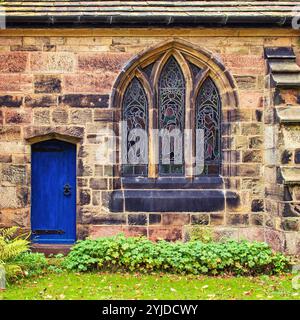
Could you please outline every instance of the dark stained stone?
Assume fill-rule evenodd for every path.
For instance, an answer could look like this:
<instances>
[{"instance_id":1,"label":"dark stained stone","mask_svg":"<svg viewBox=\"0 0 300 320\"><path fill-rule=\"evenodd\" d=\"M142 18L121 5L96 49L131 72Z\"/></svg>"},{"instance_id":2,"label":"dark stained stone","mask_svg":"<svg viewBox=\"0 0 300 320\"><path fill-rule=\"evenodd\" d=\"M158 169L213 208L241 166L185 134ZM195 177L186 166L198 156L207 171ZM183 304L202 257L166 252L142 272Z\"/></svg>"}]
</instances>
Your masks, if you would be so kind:
<instances>
[{"instance_id":1,"label":"dark stained stone","mask_svg":"<svg viewBox=\"0 0 300 320\"><path fill-rule=\"evenodd\" d=\"M227 224L230 225L247 225L249 222L249 216L246 214L231 214L227 215Z\"/></svg>"},{"instance_id":2,"label":"dark stained stone","mask_svg":"<svg viewBox=\"0 0 300 320\"><path fill-rule=\"evenodd\" d=\"M228 209L232 209L237 208L240 204L240 198L238 194L234 192L230 191L226 191L226 201L228 208Z\"/></svg>"},{"instance_id":3,"label":"dark stained stone","mask_svg":"<svg viewBox=\"0 0 300 320\"><path fill-rule=\"evenodd\" d=\"M54 96L50 95L46 95L44 96L26 96L25 99L25 106L35 108L45 107L49 107L57 105L57 98Z\"/></svg>"},{"instance_id":4,"label":"dark stained stone","mask_svg":"<svg viewBox=\"0 0 300 320\"><path fill-rule=\"evenodd\" d=\"M19 189L18 187L17 195L20 202L21 206L26 207L29 203L30 198L29 195L29 188L25 187L20 187Z\"/></svg>"},{"instance_id":5,"label":"dark stained stone","mask_svg":"<svg viewBox=\"0 0 300 320\"><path fill-rule=\"evenodd\" d=\"M198 215L191 215L191 222L192 224L203 225L208 225L209 223L209 216L206 214L200 214Z\"/></svg>"},{"instance_id":6,"label":"dark stained stone","mask_svg":"<svg viewBox=\"0 0 300 320\"><path fill-rule=\"evenodd\" d=\"M264 210L264 201L261 199L256 199L252 201L251 206L251 211L254 212L263 212Z\"/></svg>"},{"instance_id":7,"label":"dark stained stone","mask_svg":"<svg viewBox=\"0 0 300 320\"><path fill-rule=\"evenodd\" d=\"M110 105L108 105L109 101L109 95L95 95L89 94L91 95L75 94L68 94L59 97L59 102L60 104L67 105L71 107L80 108L88 108L86 107L95 108L106 108Z\"/></svg>"},{"instance_id":8,"label":"dark stained stone","mask_svg":"<svg viewBox=\"0 0 300 320\"><path fill-rule=\"evenodd\" d=\"M22 105L22 97L7 95L3 95L5 96L0 96L0 107L10 107L14 108L19 107Z\"/></svg>"},{"instance_id":9,"label":"dark stained stone","mask_svg":"<svg viewBox=\"0 0 300 320\"><path fill-rule=\"evenodd\" d=\"M281 212L282 216L285 217L300 217L300 206L296 204L290 203L285 203Z\"/></svg>"},{"instance_id":10,"label":"dark stained stone","mask_svg":"<svg viewBox=\"0 0 300 320\"><path fill-rule=\"evenodd\" d=\"M27 46L21 45L13 45L15 46L11 46L10 49L12 51L40 51L40 48L38 46L32 45L25 45Z\"/></svg>"},{"instance_id":11,"label":"dark stained stone","mask_svg":"<svg viewBox=\"0 0 300 320\"><path fill-rule=\"evenodd\" d=\"M131 225L146 225L147 223L147 215L145 214L129 214L128 217L128 224Z\"/></svg>"},{"instance_id":12,"label":"dark stained stone","mask_svg":"<svg viewBox=\"0 0 300 320\"><path fill-rule=\"evenodd\" d=\"M12 157L11 155L1 154L0 155L0 163L8 163L12 162Z\"/></svg>"},{"instance_id":13,"label":"dark stained stone","mask_svg":"<svg viewBox=\"0 0 300 320\"><path fill-rule=\"evenodd\" d=\"M281 162L282 164L286 164L290 162L291 161L292 153L292 152L288 150L284 150L281 156Z\"/></svg>"},{"instance_id":14,"label":"dark stained stone","mask_svg":"<svg viewBox=\"0 0 300 320\"><path fill-rule=\"evenodd\" d=\"M295 152L295 159L294 160L296 164L299 164L300 162L300 149L296 149Z\"/></svg>"},{"instance_id":15,"label":"dark stained stone","mask_svg":"<svg viewBox=\"0 0 300 320\"><path fill-rule=\"evenodd\" d=\"M265 57L269 59L276 59L281 58L288 59L292 59L296 58L292 47L267 47L263 50L265 51Z\"/></svg>"},{"instance_id":16,"label":"dark stained stone","mask_svg":"<svg viewBox=\"0 0 300 320\"><path fill-rule=\"evenodd\" d=\"M291 219L284 219L281 224L282 229L286 231L299 231L300 222L299 224L299 218L293 218Z\"/></svg>"},{"instance_id":17,"label":"dark stained stone","mask_svg":"<svg viewBox=\"0 0 300 320\"><path fill-rule=\"evenodd\" d=\"M191 190L131 190L119 191L119 190L112 192L112 196L110 204L111 211L116 212L122 211L125 203L125 210L131 212L200 212L210 212L223 210L225 203L224 194L222 190Z\"/></svg>"},{"instance_id":18,"label":"dark stained stone","mask_svg":"<svg viewBox=\"0 0 300 320\"><path fill-rule=\"evenodd\" d=\"M61 91L61 79L56 76L48 75L37 75L34 82L35 93L60 93Z\"/></svg>"},{"instance_id":19,"label":"dark stained stone","mask_svg":"<svg viewBox=\"0 0 300 320\"><path fill-rule=\"evenodd\" d=\"M263 121L262 120L262 116L263 114L261 110L255 110L255 112L256 120L259 122Z\"/></svg>"},{"instance_id":20,"label":"dark stained stone","mask_svg":"<svg viewBox=\"0 0 300 320\"><path fill-rule=\"evenodd\" d=\"M262 138L258 136L253 136L255 137L250 137L249 140L249 148L253 149L258 148L260 148L261 147L263 143Z\"/></svg>"},{"instance_id":21,"label":"dark stained stone","mask_svg":"<svg viewBox=\"0 0 300 320\"><path fill-rule=\"evenodd\" d=\"M250 216L251 224L257 226L262 226L264 223L264 219L263 214L253 214Z\"/></svg>"},{"instance_id":22,"label":"dark stained stone","mask_svg":"<svg viewBox=\"0 0 300 320\"><path fill-rule=\"evenodd\" d=\"M161 222L161 215L159 214L149 214L149 223L150 225L155 224L160 224Z\"/></svg>"},{"instance_id":23,"label":"dark stained stone","mask_svg":"<svg viewBox=\"0 0 300 320\"><path fill-rule=\"evenodd\" d=\"M277 88L275 89L274 98L274 105L279 105L284 103L285 102L281 95L281 93L279 89Z\"/></svg>"},{"instance_id":24,"label":"dark stained stone","mask_svg":"<svg viewBox=\"0 0 300 320\"><path fill-rule=\"evenodd\" d=\"M284 186L284 194L283 198L284 196L283 200L286 201L292 201L292 196L288 186Z\"/></svg>"},{"instance_id":25,"label":"dark stained stone","mask_svg":"<svg viewBox=\"0 0 300 320\"><path fill-rule=\"evenodd\" d=\"M84 189L80 190L80 196L79 194L80 200L80 205L86 205L90 204L91 199L91 195L89 190L87 189Z\"/></svg>"}]
</instances>

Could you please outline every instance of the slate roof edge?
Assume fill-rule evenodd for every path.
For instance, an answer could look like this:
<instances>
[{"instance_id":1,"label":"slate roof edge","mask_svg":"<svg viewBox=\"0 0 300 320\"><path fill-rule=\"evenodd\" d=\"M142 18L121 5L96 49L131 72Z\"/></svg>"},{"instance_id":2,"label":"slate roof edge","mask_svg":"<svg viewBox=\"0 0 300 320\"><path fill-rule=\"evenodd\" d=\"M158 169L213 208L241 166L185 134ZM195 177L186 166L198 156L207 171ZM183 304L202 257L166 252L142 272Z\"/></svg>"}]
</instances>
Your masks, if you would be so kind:
<instances>
[{"instance_id":1,"label":"slate roof edge","mask_svg":"<svg viewBox=\"0 0 300 320\"><path fill-rule=\"evenodd\" d=\"M247 16L231 15L207 15L203 16L183 15L185 16L179 15L174 16L170 15L142 15L134 16L129 14L117 16L107 15L100 16L96 15L92 16L77 15L59 16L54 15L34 16L10 16L6 17L6 28L29 27L27 28L38 27L40 28L45 27L84 27L88 26L99 27L154 27L172 27L207 26L211 27L215 26L238 27L262 27L266 28L277 27L291 27L292 16L261 15L257 16L251 15Z\"/></svg>"}]
</instances>

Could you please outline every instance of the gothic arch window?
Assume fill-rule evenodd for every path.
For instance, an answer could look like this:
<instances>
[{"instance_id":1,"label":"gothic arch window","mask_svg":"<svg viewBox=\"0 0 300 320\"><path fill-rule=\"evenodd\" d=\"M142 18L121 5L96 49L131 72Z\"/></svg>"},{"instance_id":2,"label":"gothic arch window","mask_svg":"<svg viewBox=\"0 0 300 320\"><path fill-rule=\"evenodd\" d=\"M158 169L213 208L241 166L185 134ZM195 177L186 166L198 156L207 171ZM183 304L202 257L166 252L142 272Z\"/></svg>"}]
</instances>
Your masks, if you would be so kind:
<instances>
[{"instance_id":1,"label":"gothic arch window","mask_svg":"<svg viewBox=\"0 0 300 320\"><path fill-rule=\"evenodd\" d=\"M126 156L123 166L123 175L139 175L143 176L147 175L147 160L144 159L143 155L147 155L147 150L146 146L137 147L139 139L135 131L137 129L141 129L148 133L148 103L145 91L140 81L135 76L128 86L124 94L122 119L126 124L126 135L125 144L122 151ZM131 152L135 152L136 157L133 162L131 155Z\"/></svg>"},{"instance_id":2,"label":"gothic arch window","mask_svg":"<svg viewBox=\"0 0 300 320\"><path fill-rule=\"evenodd\" d=\"M204 174L218 174L220 169L220 114L221 110L220 109L221 103L218 91L215 85L211 79L207 78L203 83L196 98L196 129L200 129L204 130Z\"/></svg>"},{"instance_id":3,"label":"gothic arch window","mask_svg":"<svg viewBox=\"0 0 300 320\"><path fill-rule=\"evenodd\" d=\"M219 176L221 161L221 98L217 87L214 81L215 77L208 66L187 54L176 50L170 50L137 65L130 71L130 81L125 81L120 92L122 111L122 118L127 125L126 133L121 136L127 142L123 144L122 154L126 150L126 164L122 164L122 176L141 176L153 178L165 176L176 176L189 177L197 175L204 176L208 175ZM190 159L196 156L197 130L201 129L204 135L204 146L203 150L204 164L203 171L196 171L197 164L191 165L185 161L188 151L184 150L186 129L191 132L191 150ZM143 129L149 138L145 147L141 147L139 138L131 133L131 129ZM169 147L165 149L160 136L154 136L155 128L160 134L163 129L170 133ZM178 130L182 133L181 140L176 141L172 135L173 130ZM129 152L133 150L138 156L132 164L129 160ZM181 154L176 153L176 146L181 145Z\"/></svg>"},{"instance_id":4,"label":"gothic arch window","mask_svg":"<svg viewBox=\"0 0 300 320\"><path fill-rule=\"evenodd\" d=\"M158 126L159 130L166 130L171 134L173 130L179 130L183 133L184 127L185 99L185 82L183 74L179 66L174 57L170 57L166 64L164 66L160 75L158 87L158 96L159 124ZM167 150L164 147L162 142L160 139L159 148L159 174L163 175L165 174L169 175L184 174L184 163L183 158L184 144L181 136L181 148L182 152L179 156L179 161L176 161L175 156L175 139L170 139Z\"/></svg>"}]
</instances>

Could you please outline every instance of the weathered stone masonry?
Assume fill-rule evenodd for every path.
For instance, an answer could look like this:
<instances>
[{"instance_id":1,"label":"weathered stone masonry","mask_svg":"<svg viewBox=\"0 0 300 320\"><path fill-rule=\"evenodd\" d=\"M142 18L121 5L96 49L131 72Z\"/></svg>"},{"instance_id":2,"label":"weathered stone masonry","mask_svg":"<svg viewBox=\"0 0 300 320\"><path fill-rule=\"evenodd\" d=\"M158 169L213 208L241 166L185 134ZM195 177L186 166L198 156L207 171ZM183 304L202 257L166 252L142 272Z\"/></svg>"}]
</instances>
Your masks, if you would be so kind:
<instances>
[{"instance_id":1,"label":"weathered stone masonry","mask_svg":"<svg viewBox=\"0 0 300 320\"><path fill-rule=\"evenodd\" d=\"M57 138L77 143L77 238L113 235L123 231L127 235L144 235L154 240L161 238L172 240L184 238L185 225L200 224L213 226L216 233L240 239L245 237L252 240L267 241L276 249L295 253L300 251L299 188L298 170L299 156L299 116L287 121L278 108L296 108L299 103L299 82L286 88L270 81L271 75L277 73L268 68L269 59L265 55L265 48L276 47L292 48L297 59L300 53L299 33L281 29L252 31L234 30L167 30L135 29L117 32L103 31L93 32L85 31L84 35L62 30L58 32L45 30L41 32L4 31L0 37L0 226L18 225L30 230L30 173L31 143L46 139ZM128 63L143 51L170 41L184 41L192 48L202 48L210 52L232 79L232 87L238 103L226 104L222 111L222 172L224 192L231 192L235 196L226 201L223 210L199 212L134 212L110 210L111 193L120 186L120 180L114 167L109 163L102 165L96 164L95 153L97 149L105 157L111 151L104 148L107 136L97 137L99 129L116 129L120 114L120 107L112 105L112 89L118 76ZM295 61L292 70L279 72L295 72Z\"/></svg>"}]
</instances>

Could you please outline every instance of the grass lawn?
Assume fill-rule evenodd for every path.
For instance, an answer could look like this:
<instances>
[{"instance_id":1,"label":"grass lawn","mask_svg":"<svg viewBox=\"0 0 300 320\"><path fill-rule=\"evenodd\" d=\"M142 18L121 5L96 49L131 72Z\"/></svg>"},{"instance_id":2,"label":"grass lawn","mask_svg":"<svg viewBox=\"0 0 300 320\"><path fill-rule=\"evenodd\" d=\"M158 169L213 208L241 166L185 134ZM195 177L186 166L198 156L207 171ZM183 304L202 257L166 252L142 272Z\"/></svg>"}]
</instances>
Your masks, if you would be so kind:
<instances>
[{"instance_id":1,"label":"grass lawn","mask_svg":"<svg viewBox=\"0 0 300 320\"><path fill-rule=\"evenodd\" d=\"M145 275L138 274L104 273L64 273L51 273L43 276L22 280L10 286L4 291L0 293L0 299L44 299L48 300L55 299L138 299L174 299L178 300L191 299L263 299L269 300L282 299L300 299L300 289L296 290L292 288L292 275L277 276L243 277L217 277L195 276L186 276L159 274Z\"/></svg>"}]
</instances>

